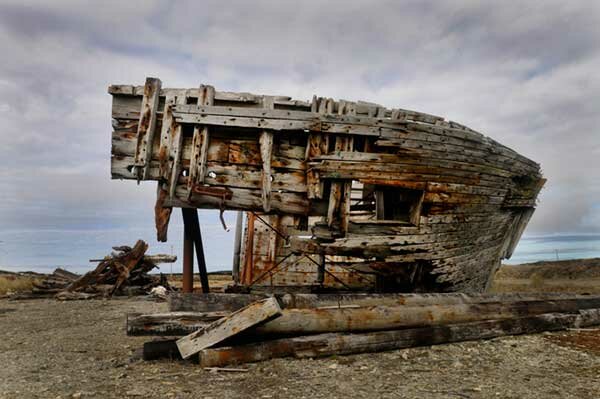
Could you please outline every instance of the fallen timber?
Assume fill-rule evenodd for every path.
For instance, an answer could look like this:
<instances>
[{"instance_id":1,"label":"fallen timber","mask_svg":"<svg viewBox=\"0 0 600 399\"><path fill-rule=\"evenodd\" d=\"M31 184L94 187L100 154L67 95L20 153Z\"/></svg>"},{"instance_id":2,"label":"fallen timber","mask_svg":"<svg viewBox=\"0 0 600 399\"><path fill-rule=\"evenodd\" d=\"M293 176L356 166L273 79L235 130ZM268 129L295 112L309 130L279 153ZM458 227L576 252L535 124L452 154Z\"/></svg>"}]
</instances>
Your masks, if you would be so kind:
<instances>
[{"instance_id":1,"label":"fallen timber","mask_svg":"<svg viewBox=\"0 0 600 399\"><path fill-rule=\"evenodd\" d=\"M396 305L380 297L379 305L365 305L366 301L359 300L351 303L315 307L289 308L284 304L279 316L250 330L249 334L261 336L301 335L331 332L357 332L399 329L422 326L431 326L487 320L501 320L548 313L572 313L582 310L600 308L600 297L559 295L538 297L532 296L523 298L509 295L503 297L499 295L474 297L438 294L432 297L420 298L416 296L406 302L395 298ZM127 332L131 335L182 335L201 331L205 326L195 323L179 322L174 313L161 315L165 319L154 318L150 324L144 318L128 319ZM190 315L196 315L197 319L208 319L217 313L186 313ZM170 334L163 334L166 325Z\"/></svg>"},{"instance_id":2,"label":"fallen timber","mask_svg":"<svg viewBox=\"0 0 600 399\"><path fill-rule=\"evenodd\" d=\"M384 292L484 292L502 259L510 257L534 211L538 194L544 183L539 165L496 141L461 124L433 115L402 109L389 109L377 104L315 97L310 101L299 101L288 97L219 91L208 85L187 89L163 88L160 79L148 78L144 86L113 85L108 88L113 100L112 114L113 122L111 172L114 179L151 180L158 184L155 212L158 239L165 242L172 207L245 211L245 223L237 223L233 276L236 288L259 291L266 287L275 292L289 292L293 287ZM202 248L199 229L194 236L203 278Z\"/></svg>"},{"instance_id":3,"label":"fallen timber","mask_svg":"<svg viewBox=\"0 0 600 399\"><path fill-rule=\"evenodd\" d=\"M298 309L329 308L353 306L411 306L445 304L445 305L498 302L533 301L550 301L584 299L594 298L587 295L580 295L560 293L537 293L533 294L515 293L499 294L429 293L423 294L369 293L312 294L311 294L275 294L281 307L285 309L293 308ZM183 293L173 292L167 297L170 313L185 312L189 314L200 313L214 313L233 312L258 300L266 298L268 295L225 293Z\"/></svg>"},{"instance_id":4,"label":"fallen timber","mask_svg":"<svg viewBox=\"0 0 600 399\"><path fill-rule=\"evenodd\" d=\"M590 309L571 314L551 313L511 319L480 321L465 323L356 334L350 333L331 333L296 337L266 341L244 345L210 348L199 351L199 362L202 367L219 367L244 363L254 362L283 357L310 358L384 351L464 341L488 339L509 335L527 334L600 325L600 309Z\"/></svg>"}]
</instances>

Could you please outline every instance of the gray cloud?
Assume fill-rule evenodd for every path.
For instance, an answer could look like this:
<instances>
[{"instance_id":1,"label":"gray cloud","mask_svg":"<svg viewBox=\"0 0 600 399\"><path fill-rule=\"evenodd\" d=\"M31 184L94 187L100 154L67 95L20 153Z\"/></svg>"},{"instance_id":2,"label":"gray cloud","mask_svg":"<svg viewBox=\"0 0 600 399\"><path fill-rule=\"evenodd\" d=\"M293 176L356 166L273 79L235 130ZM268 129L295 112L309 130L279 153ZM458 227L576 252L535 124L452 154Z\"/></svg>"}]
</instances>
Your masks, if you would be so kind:
<instances>
[{"instance_id":1,"label":"gray cloud","mask_svg":"<svg viewBox=\"0 0 600 399\"><path fill-rule=\"evenodd\" d=\"M9 1L0 5L0 116L2 120L0 171L0 218L2 229L34 228L81 229L139 227L152 228L153 188L109 181L110 123L110 97L105 90L110 83L142 83L146 76L159 76L168 87L192 87L205 82L222 89L286 94L307 99L315 93L333 97L371 101L438 114L473 127L541 163L548 182L528 231L532 233L578 232L600 231L600 143L597 130L599 118L596 108L600 101L599 52L600 3L584 1L511 1L497 2L453 1L227 2L214 1L148 2L31 2L27 5ZM229 254L214 251L214 263L229 263ZM220 231L216 217L205 227L209 233ZM213 243L217 249L231 244Z\"/></svg>"}]
</instances>

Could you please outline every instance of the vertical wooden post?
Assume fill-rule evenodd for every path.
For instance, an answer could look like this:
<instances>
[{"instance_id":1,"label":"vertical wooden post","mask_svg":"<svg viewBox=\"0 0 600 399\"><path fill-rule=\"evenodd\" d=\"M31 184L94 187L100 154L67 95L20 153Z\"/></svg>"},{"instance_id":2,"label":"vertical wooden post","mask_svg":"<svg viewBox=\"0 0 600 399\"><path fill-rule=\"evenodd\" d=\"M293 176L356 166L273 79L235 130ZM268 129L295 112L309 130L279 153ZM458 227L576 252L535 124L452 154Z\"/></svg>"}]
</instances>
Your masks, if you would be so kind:
<instances>
[{"instance_id":1,"label":"vertical wooden post","mask_svg":"<svg viewBox=\"0 0 600 399\"><path fill-rule=\"evenodd\" d=\"M234 252L232 269L232 273L233 279L235 283L240 283L240 278L239 274L240 270L240 260L241 246L241 242L243 223L243 212L238 210L236 220L236 226L234 244Z\"/></svg>"},{"instance_id":2,"label":"vertical wooden post","mask_svg":"<svg viewBox=\"0 0 600 399\"><path fill-rule=\"evenodd\" d=\"M252 282L253 274L254 260L253 262L254 240L254 221L255 217L252 212L247 212L247 231L246 235L245 256L245 261L243 273L242 283L248 285Z\"/></svg>"},{"instance_id":3,"label":"vertical wooden post","mask_svg":"<svg viewBox=\"0 0 600 399\"><path fill-rule=\"evenodd\" d=\"M204 293L209 293L209 285L206 266L201 234L197 211L195 208L182 208L182 212L184 223L184 230L188 232L195 248L202 289Z\"/></svg>"}]
</instances>

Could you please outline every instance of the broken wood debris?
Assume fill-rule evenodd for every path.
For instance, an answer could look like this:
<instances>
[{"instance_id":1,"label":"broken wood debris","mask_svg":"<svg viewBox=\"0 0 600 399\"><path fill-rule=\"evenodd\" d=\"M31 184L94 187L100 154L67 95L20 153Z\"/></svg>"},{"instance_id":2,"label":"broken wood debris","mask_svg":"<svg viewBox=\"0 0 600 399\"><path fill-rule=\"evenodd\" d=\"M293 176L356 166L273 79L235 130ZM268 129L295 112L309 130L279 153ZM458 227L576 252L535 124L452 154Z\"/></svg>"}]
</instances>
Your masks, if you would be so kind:
<instances>
[{"instance_id":1,"label":"broken wood debris","mask_svg":"<svg viewBox=\"0 0 600 399\"><path fill-rule=\"evenodd\" d=\"M64 290L67 286L81 276L70 272L61 268L57 268L49 275L40 281L34 281L31 293L32 297L51 297Z\"/></svg>"},{"instance_id":2,"label":"broken wood debris","mask_svg":"<svg viewBox=\"0 0 600 399\"><path fill-rule=\"evenodd\" d=\"M589 327L600 324L600 296L557 294L524 295L520 294L408 294L335 294L308 294L285 295L258 300L249 295L250 304L208 325L189 323L193 318L200 323L228 312L216 309L220 298L233 295L232 299L223 300L222 307L231 307L232 303L241 303L242 294L203 295L211 303L204 306L205 312L173 312L154 316L146 315L128 319L128 334L133 335L173 335L190 334L176 342L183 359L198 353L200 365L204 367L220 367L281 357L315 357L379 351L470 340L487 339L500 336ZM171 351L173 346L165 341L162 345ZM160 356L160 350L154 349L153 358ZM188 322L180 321L182 317L187 318Z\"/></svg>"},{"instance_id":3,"label":"broken wood debris","mask_svg":"<svg viewBox=\"0 0 600 399\"><path fill-rule=\"evenodd\" d=\"M91 262L99 262L95 269L81 276L59 268L40 282L35 282L31 295L39 297L54 297L61 300L86 299L101 296L111 296L117 294L133 295L146 293L152 288L160 285L169 288L167 280L163 275L157 276L148 273L155 268L157 263L174 262L178 258L170 255L145 255L148 245L140 239L133 247L125 246L113 247L113 252L102 259L92 259Z\"/></svg>"}]
</instances>

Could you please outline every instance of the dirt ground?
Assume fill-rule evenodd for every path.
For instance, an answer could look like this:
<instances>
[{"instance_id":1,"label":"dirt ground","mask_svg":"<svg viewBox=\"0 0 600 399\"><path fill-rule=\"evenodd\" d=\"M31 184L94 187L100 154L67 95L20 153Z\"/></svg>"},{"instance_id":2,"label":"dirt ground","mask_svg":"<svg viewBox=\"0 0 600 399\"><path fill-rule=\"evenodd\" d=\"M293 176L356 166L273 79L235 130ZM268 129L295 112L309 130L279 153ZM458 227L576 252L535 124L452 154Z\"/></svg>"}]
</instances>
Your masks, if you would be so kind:
<instances>
[{"instance_id":1,"label":"dirt ground","mask_svg":"<svg viewBox=\"0 0 600 399\"><path fill-rule=\"evenodd\" d=\"M130 312L158 312L167 310L167 305L138 298L63 302L48 299L23 301L0 299L0 398L219 398L415 398L600 398L600 353L596 350L600 340L600 331L580 331L502 338L486 341L452 344L379 353L311 360L279 359L243 366L249 370L243 373L207 372L193 363L181 361L141 361L137 354L148 337L126 337L125 332L125 313Z\"/></svg>"}]
</instances>

